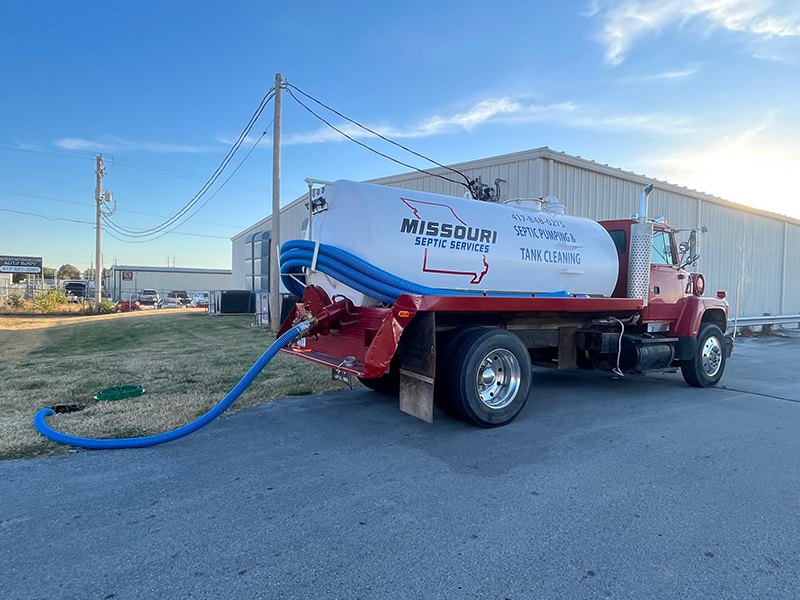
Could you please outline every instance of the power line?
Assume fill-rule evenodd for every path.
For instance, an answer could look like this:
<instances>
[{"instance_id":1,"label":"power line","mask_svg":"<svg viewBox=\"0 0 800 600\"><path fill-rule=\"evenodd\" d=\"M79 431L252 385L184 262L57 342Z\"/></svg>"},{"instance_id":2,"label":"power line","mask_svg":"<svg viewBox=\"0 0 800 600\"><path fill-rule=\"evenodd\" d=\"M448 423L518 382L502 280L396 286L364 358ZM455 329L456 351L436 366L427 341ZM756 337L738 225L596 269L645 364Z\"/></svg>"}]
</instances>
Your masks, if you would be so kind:
<instances>
[{"instance_id":1,"label":"power line","mask_svg":"<svg viewBox=\"0 0 800 600\"><path fill-rule=\"evenodd\" d=\"M10 150L34 153L43 155L94 160L97 152L58 147L28 142L0 139L0 150ZM188 180L201 181L206 179L205 175L189 171L146 162L121 156L116 154L104 153L104 155L112 160L112 166L120 166L150 172L156 172L165 175ZM232 182L230 186L249 191L265 193L271 191L269 188L246 182Z\"/></svg>"},{"instance_id":2,"label":"power line","mask_svg":"<svg viewBox=\"0 0 800 600\"><path fill-rule=\"evenodd\" d=\"M42 151L57 152L75 155L81 154L83 158L94 159L96 152L84 150L73 149L27 142L21 142L13 140L0 139L0 148L12 150L29 151L33 152Z\"/></svg>"},{"instance_id":3,"label":"power line","mask_svg":"<svg viewBox=\"0 0 800 600\"><path fill-rule=\"evenodd\" d=\"M7 194L62 203L87 207L96 207L96 204L78 202L55 198L9 191L5 190L0 190L0 194ZM128 212L128 213L161 218L165 218L164 215L159 215L126 209L118 209L119 212ZM227 225L216 223L200 221L194 221L194 223L235 229L240 230L240 226Z\"/></svg>"},{"instance_id":4,"label":"power line","mask_svg":"<svg viewBox=\"0 0 800 600\"><path fill-rule=\"evenodd\" d=\"M42 155L53 156L82 159L88 160L92 160L92 158L87 156L81 156L69 154L59 154L55 152L48 152L35 149L24 148L8 147L0 143L0 150L12 150L33 153Z\"/></svg>"},{"instance_id":5,"label":"power line","mask_svg":"<svg viewBox=\"0 0 800 600\"><path fill-rule=\"evenodd\" d=\"M112 160L112 166L118 166L138 170L157 173L181 179L195 181L202 181L206 179L206 176L198 173L144 162L131 159L112 154L103 154ZM231 182L231 187L235 187L247 191L261 193L266 193L271 191L269 188L246 182Z\"/></svg>"},{"instance_id":6,"label":"power line","mask_svg":"<svg viewBox=\"0 0 800 600\"><path fill-rule=\"evenodd\" d=\"M143 230L126 228L109 222L116 226L119 233L128 237L146 237L154 235L163 231L175 223L187 213L208 191L227 166L232 158L238 150L249 132L252 128L271 97L269 91L266 97L263 99L259 107L251 118L247 126L216 170L195 196L174 215L165 221L155 227Z\"/></svg>"},{"instance_id":7,"label":"power line","mask_svg":"<svg viewBox=\"0 0 800 600\"><path fill-rule=\"evenodd\" d=\"M205 234L199 234L186 232L170 231L164 233L153 239L141 240L130 240L117 237L109 231L105 229L104 233L117 240L124 243L148 243L170 234L194 237L198 237L218 239L222 239L230 241L230 237ZM107 226L109 222L104 219L104 222Z\"/></svg>"},{"instance_id":8,"label":"power line","mask_svg":"<svg viewBox=\"0 0 800 600\"><path fill-rule=\"evenodd\" d=\"M216 194L220 192L254 151L256 147L261 140L267 133L272 123L271 121L266 129L256 141L252 147L226 180L217 188L212 195L208 197L202 205L201 205L185 220L169 231L164 232L149 239L138 241L130 241L121 239L111 234L111 236L118 240L130 243L143 243L153 241L162 237L170 233L181 233L174 230L186 223L204 207ZM121 235L127 235L118 229L120 228L108 218L104 217L103 221L108 225L110 229Z\"/></svg>"},{"instance_id":9,"label":"power line","mask_svg":"<svg viewBox=\"0 0 800 600\"><path fill-rule=\"evenodd\" d=\"M195 206L221 175L245 140L268 103L274 96L274 88L271 88L264 97L245 128L226 156L209 179L195 196L174 215L159 225L145 230L138 230L125 228L115 224L116 230L123 236L136 238L149 237L162 232L177 222Z\"/></svg>"},{"instance_id":10,"label":"power line","mask_svg":"<svg viewBox=\"0 0 800 600\"><path fill-rule=\"evenodd\" d=\"M472 186L468 177L454 168L444 165L409 148L359 123L304 92L295 85L287 83L287 92L305 109L322 122L348 139L373 152L398 164L422 173L440 178L450 182L464 185L472 192ZM406 151L452 172L464 178L466 183L455 181L441 175L424 170L398 160L379 151L357 140L333 125L315 112L295 96L292 89L349 122L377 137Z\"/></svg>"},{"instance_id":11,"label":"power line","mask_svg":"<svg viewBox=\"0 0 800 600\"><path fill-rule=\"evenodd\" d=\"M51 217L46 215L21 211L0 208L0 211L18 214L38 217L46 219L52 221L66 221L76 223L84 224L95 225L95 223L91 222L58 217Z\"/></svg>"},{"instance_id":12,"label":"power line","mask_svg":"<svg viewBox=\"0 0 800 600\"><path fill-rule=\"evenodd\" d=\"M263 133L262 133L242 160L235 168L227 179L204 201L184 222L188 222L224 188L236 173L247 160L263 138L266 136L274 120L273 118L267 126Z\"/></svg>"},{"instance_id":13,"label":"power line","mask_svg":"<svg viewBox=\"0 0 800 600\"><path fill-rule=\"evenodd\" d=\"M80 224L86 224L95 227L96 223L89 221L78 220L60 217L53 217L38 213L34 213L9 209L0 208L0 211L29 216L39 217L51 221L65 221ZM230 238L225 236L220 236L205 234L201 234L184 232L170 231L169 233L180 235L210 238L230 240ZM127 240L118 240L124 242ZM153 240L144 240L148 242Z\"/></svg>"}]
</instances>

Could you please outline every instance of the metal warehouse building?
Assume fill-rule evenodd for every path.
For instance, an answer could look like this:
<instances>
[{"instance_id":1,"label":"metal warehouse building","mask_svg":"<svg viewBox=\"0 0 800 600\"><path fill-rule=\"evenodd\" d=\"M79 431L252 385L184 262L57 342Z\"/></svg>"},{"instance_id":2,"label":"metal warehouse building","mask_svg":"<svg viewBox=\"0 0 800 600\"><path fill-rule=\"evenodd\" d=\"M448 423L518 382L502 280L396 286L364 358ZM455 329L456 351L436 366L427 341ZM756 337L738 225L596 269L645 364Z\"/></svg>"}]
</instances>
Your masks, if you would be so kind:
<instances>
[{"instance_id":1,"label":"metal warehouse building","mask_svg":"<svg viewBox=\"0 0 800 600\"><path fill-rule=\"evenodd\" d=\"M137 299L142 289L156 289L161 297L173 290L182 290L187 292L190 297L197 292L224 289L231 289L231 270L223 269L211 269L114 265L110 269L104 270L103 290L110 294L113 301Z\"/></svg>"},{"instance_id":2,"label":"metal warehouse building","mask_svg":"<svg viewBox=\"0 0 800 600\"><path fill-rule=\"evenodd\" d=\"M526 151L452 165L471 179L481 177L483 182L491 185L497 177L504 180L501 200L517 198L540 198L553 193L567 207L567 213L596 220L624 218L638 211L641 188L650 183L654 184L648 212L650 216L664 216L671 226L679 228L705 227L707 231L700 234L700 258L695 269L705 274L707 294L712 295L718 290L727 290L733 318L737 282L741 282L738 316L792 315L800 313L800 221L780 215L730 202L721 198L611 167L544 147ZM232 238L232 281L234 289L268 290L269 254L271 246L271 215ZM414 172L373 180L369 182L409 189L463 197L464 187L430 175ZM281 242L303 237L303 227L308 213L306 195L281 209ZM446 169L427 169L432 173L453 176Z\"/></svg>"}]
</instances>

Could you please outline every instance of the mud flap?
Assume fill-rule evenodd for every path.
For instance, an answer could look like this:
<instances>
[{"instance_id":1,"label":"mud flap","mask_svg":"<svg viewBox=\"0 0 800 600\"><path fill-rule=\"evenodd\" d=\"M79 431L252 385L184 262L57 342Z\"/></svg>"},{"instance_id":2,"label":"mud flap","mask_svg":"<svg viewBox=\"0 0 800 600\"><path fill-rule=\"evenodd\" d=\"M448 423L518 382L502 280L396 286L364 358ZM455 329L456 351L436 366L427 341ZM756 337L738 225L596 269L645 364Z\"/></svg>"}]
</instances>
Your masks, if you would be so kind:
<instances>
[{"instance_id":1,"label":"mud flap","mask_svg":"<svg viewBox=\"0 0 800 600\"><path fill-rule=\"evenodd\" d=\"M400 410L429 423L433 420L434 389L436 357L435 330L435 312L421 312L416 314L405 329L399 344L398 351L400 358L400 387L399 400Z\"/></svg>"}]
</instances>

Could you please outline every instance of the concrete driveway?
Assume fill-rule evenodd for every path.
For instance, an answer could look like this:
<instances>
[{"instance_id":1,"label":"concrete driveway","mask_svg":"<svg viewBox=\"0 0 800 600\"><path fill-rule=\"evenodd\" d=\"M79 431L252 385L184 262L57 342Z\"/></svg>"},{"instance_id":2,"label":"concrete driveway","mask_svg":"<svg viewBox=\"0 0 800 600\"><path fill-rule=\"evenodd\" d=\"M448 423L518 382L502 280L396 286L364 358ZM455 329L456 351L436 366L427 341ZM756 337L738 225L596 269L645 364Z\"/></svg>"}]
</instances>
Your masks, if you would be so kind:
<instances>
[{"instance_id":1,"label":"concrete driveway","mask_svg":"<svg viewBox=\"0 0 800 600\"><path fill-rule=\"evenodd\" d=\"M222 419L182 441L148 449L87 452L0 464L0 597L4 599L355 598L634 598L797 598L800 542L800 337L740 340L720 388L699 390L686 386L679 374L613 379L605 373L538 371L527 409L514 423L501 429L481 430L436 414L432 427L399 412L393 401L366 390L283 400Z\"/></svg>"}]
</instances>

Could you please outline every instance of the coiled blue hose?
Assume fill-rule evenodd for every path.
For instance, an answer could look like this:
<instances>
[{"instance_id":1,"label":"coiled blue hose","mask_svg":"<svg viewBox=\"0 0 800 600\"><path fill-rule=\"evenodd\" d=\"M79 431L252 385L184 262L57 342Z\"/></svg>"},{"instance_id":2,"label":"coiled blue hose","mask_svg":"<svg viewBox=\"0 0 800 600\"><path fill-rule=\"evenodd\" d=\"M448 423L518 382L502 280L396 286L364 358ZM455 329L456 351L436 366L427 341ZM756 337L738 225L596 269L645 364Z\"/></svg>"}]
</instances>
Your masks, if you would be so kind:
<instances>
[{"instance_id":1,"label":"coiled blue hose","mask_svg":"<svg viewBox=\"0 0 800 600\"><path fill-rule=\"evenodd\" d=\"M317 256L316 269L351 287L369 296L390 304L395 302L401 294L475 296L483 293L432 288L412 282L392 274L344 250L325 244L320 244ZM316 242L301 240L290 240L281 246L280 264L281 276L285 287L297 298L303 298L303 285L296 280L303 280L303 268L312 266ZM537 293L537 297L567 297L572 296L565 291L546 293ZM492 295L530 297L530 294L514 293L491 294Z\"/></svg>"},{"instance_id":2,"label":"coiled blue hose","mask_svg":"<svg viewBox=\"0 0 800 600\"><path fill-rule=\"evenodd\" d=\"M40 433L51 440L63 444L90 449L113 449L147 447L173 441L186 436L200 429L225 412L249 386L266 366L277 354L282 347L301 337L312 325L308 322L303 322L289 330L277 339L262 355L228 394L213 408L197 419L175 430L156 435L122 439L96 439L79 437L61 433L49 427L45 421L46 417L56 413L50 408L41 409L35 414L34 423Z\"/></svg>"},{"instance_id":3,"label":"coiled blue hose","mask_svg":"<svg viewBox=\"0 0 800 600\"><path fill-rule=\"evenodd\" d=\"M474 295L468 292L437 289L415 283L394 275L367 262L344 250L325 244L320 244L317 259L317 269L353 288L367 295L392 304L401 294L438 295ZM302 297L302 286L289 275L302 276L302 268L312 264L316 243L311 241L293 240L282 245L280 257L282 280L289 291L298 297Z\"/></svg>"}]
</instances>

